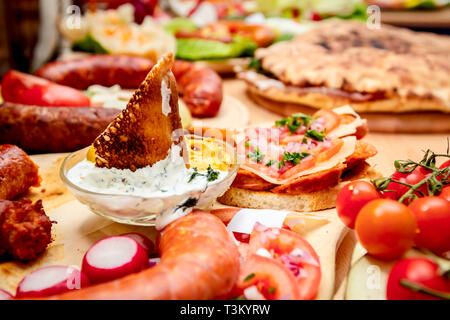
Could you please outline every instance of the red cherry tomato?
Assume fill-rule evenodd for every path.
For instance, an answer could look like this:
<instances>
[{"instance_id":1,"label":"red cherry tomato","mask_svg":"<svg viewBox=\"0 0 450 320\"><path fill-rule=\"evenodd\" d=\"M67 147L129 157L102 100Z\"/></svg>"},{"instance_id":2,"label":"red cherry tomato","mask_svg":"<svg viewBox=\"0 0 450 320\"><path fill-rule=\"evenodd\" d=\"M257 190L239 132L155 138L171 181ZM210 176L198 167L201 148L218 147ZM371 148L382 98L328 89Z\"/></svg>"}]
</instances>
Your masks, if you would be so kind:
<instances>
[{"instance_id":1,"label":"red cherry tomato","mask_svg":"<svg viewBox=\"0 0 450 320\"><path fill-rule=\"evenodd\" d=\"M1 91L4 101L13 103L17 103L26 105L47 106L90 106L90 99L82 92L78 90L51 82L45 79L23 73L11 69L3 78L1 84Z\"/></svg>"},{"instance_id":2,"label":"red cherry tomato","mask_svg":"<svg viewBox=\"0 0 450 320\"><path fill-rule=\"evenodd\" d=\"M260 224L256 224L251 235L250 242L249 253L257 253L260 249L264 249L277 261L286 267L295 277L299 290L300 299L305 300L314 298L317 292L319 286L321 275L321 269L318 255L309 243L296 233L285 229L277 228L268 228Z\"/></svg>"},{"instance_id":3,"label":"red cherry tomato","mask_svg":"<svg viewBox=\"0 0 450 320\"><path fill-rule=\"evenodd\" d=\"M445 186L447 187L444 187L440 195L438 196L444 199L449 202L450 202L450 186Z\"/></svg>"},{"instance_id":4,"label":"red cherry tomato","mask_svg":"<svg viewBox=\"0 0 450 320\"><path fill-rule=\"evenodd\" d=\"M446 168L450 166L450 160L448 160L442 164L439 168L440 169L442 169ZM447 174L445 174L445 177L447 177L444 182L445 183L450 183L450 172L447 176ZM440 174L437 178L438 180L442 180L442 176Z\"/></svg>"},{"instance_id":5,"label":"red cherry tomato","mask_svg":"<svg viewBox=\"0 0 450 320\"><path fill-rule=\"evenodd\" d=\"M379 194L375 188L371 183L364 181L354 181L344 186L339 192L337 196L336 205L337 212L339 217L344 224L349 227L353 229L355 225L355 221L358 214L362 207L371 201L380 198Z\"/></svg>"},{"instance_id":6,"label":"red cherry tomato","mask_svg":"<svg viewBox=\"0 0 450 320\"><path fill-rule=\"evenodd\" d=\"M398 258L403 255L406 251L412 247L417 230L417 225L413 213L404 205L396 201L389 199L378 199L370 202L363 207L356 218L355 229L358 239L368 253L378 258L387 260Z\"/></svg>"},{"instance_id":7,"label":"red cherry tomato","mask_svg":"<svg viewBox=\"0 0 450 320\"><path fill-rule=\"evenodd\" d=\"M430 260L422 258L412 258L408 259L404 259L396 263L391 270L388 278L387 289L387 300L430 300L439 299L439 297L424 293L415 291L409 288L401 283L402 280L417 285L440 292L450 294L450 281L439 275L438 265Z\"/></svg>"},{"instance_id":8,"label":"red cherry tomato","mask_svg":"<svg viewBox=\"0 0 450 320\"><path fill-rule=\"evenodd\" d=\"M259 297L250 297L247 288L254 287L253 291L257 290L257 294L261 295L265 300L296 300L300 299L299 290L294 275L278 261L257 255L251 255L244 263L241 267L239 278L232 295L241 297L244 296L248 299L259 299Z\"/></svg>"},{"instance_id":9,"label":"red cherry tomato","mask_svg":"<svg viewBox=\"0 0 450 320\"><path fill-rule=\"evenodd\" d=\"M415 242L416 246L427 249L436 253L441 254L450 250L450 202L436 196L431 196L414 200L409 206L409 208L415 216L419 230L419 232L415 238Z\"/></svg>"},{"instance_id":10,"label":"red cherry tomato","mask_svg":"<svg viewBox=\"0 0 450 320\"><path fill-rule=\"evenodd\" d=\"M427 177L430 173L429 171L419 166L410 173L402 173L397 171L391 176L394 180L409 184L414 185L418 183ZM383 194L384 197L396 200L400 199L408 190L409 192L409 187L392 181L385 190L393 190L391 191L384 191ZM424 184L418 190L424 194L425 196L428 195L427 186L428 185ZM418 197L423 196L418 192L414 192Z\"/></svg>"}]
</instances>

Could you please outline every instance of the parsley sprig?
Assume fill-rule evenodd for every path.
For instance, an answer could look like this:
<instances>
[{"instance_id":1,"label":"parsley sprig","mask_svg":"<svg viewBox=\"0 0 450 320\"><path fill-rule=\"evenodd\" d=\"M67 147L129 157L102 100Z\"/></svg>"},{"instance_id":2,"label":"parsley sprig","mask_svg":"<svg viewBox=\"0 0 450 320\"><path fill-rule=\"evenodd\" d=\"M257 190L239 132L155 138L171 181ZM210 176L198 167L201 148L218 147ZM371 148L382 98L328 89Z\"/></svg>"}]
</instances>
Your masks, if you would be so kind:
<instances>
[{"instance_id":1,"label":"parsley sprig","mask_svg":"<svg viewBox=\"0 0 450 320\"><path fill-rule=\"evenodd\" d=\"M389 190L388 187L391 182L407 186L409 189L405 194L398 199L399 202L407 201L407 203L418 198L418 195L422 197L428 195L432 196L440 193L445 185L450 184L450 167L439 169L436 165L436 159L440 157L450 158L449 150L447 150L447 154L437 154L428 149L425 153L421 161L417 162L410 160L397 160L393 163L397 172L398 172L407 174L413 172L416 168L421 167L430 172L428 176L414 185L399 181L394 179L392 176L375 179L372 182L378 191L391 192L395 190ZM427 186L427 195L418 189L425 185Z\"/></svg>"}]
</instances>

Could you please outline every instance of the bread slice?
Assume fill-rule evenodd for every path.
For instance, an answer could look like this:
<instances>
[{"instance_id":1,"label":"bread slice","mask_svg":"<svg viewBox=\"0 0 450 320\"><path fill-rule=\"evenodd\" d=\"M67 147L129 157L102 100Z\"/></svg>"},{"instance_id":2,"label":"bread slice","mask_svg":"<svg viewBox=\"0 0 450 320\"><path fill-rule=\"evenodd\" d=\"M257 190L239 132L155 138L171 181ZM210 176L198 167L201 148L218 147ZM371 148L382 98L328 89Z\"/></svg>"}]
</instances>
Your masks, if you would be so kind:
<instances>
[{"instance_id":1,"label":"bread slice","mask_svg":"<svg viewBox=\"0 0 450 320\"><path fill-rule=\"evenodd\" d=\"M244 208L265 209L285 210L303 212L309 212L327 209L334 208L338 192L344 185L354 180L368 179L372 179L383 176L379 172L368 165L357 172L349 172L339 184L316 192L296 194L297 195L275 193L267 191L254 191L235 187L231 187L224 195L217 199L219 203L226 205Z\"/></svg>"},{"instance_id":2,"label":"bread slice","mask_svg":"<svg viewBox=\"0 0 450 320\"><path fill-rule=\"evenodd\" d=\"M161 59L151 70L143 82L133 95L126 107L93 142L96 153L96 166L101 167L135 170L155 163L166 158L173 143L180 143L182 136L173 141L173 132L182 128L178 105L178 95L174 76L171 71L174 60L173 54L169 53Z\"/></svg>"}]
</instances>

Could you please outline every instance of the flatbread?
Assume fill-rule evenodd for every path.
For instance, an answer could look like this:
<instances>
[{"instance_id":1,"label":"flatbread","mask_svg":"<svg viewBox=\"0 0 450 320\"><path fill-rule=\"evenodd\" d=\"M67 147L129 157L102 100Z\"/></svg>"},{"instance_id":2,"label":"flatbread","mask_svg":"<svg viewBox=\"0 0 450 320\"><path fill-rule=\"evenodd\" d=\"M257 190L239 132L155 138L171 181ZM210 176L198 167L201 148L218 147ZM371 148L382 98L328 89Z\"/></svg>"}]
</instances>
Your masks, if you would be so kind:
<instances>
[{"instance_id":1,"label":"flatbread","mask_svg":"<svg viewBox=\"0 0 450 320\"><path fill-rule=\"evenodd\" d=\"M268 48L258 49L255 54L256 58L260 59L264 70L272 74L276 80L280 80L285 87L277 86L275 93L272 86L258 87L258 91L275 100L290 102L295 102L320 108L325 107L334 107L344 104L351 104L358 112L377 112L381 111L404 112L415 110L438 110L450 113L450 37L431 34L414 32L409 30L384 25L378 30L370 30L364 23L353 21L333 21L321 23L318 27L298 36L294 40L278 43ZM286 86L301 88L320 88L340 90L345 93L371 94L375 97L366 101L354 101L350 103L341 97L327 92L316 92L312 94L298 94L286 90Z\"/></svg>"},{"instance_id":2,"label":"flatbread","mask_svg":"<svg viewBox=\"0 0 450 320\"><path fill-rule=\"evenodd\" d=\"M172 53L165 56L154 66L140 86L135 92L126 107L95 140L94 145L96 153L96 166L101 167L135 170L155 163L167 157L169 151L173 143L178 144L182 137L172 139L172 132L182 128L178 105L178 96L175 79L171 71L174 59Z\"/></svg>"}]
</instances>

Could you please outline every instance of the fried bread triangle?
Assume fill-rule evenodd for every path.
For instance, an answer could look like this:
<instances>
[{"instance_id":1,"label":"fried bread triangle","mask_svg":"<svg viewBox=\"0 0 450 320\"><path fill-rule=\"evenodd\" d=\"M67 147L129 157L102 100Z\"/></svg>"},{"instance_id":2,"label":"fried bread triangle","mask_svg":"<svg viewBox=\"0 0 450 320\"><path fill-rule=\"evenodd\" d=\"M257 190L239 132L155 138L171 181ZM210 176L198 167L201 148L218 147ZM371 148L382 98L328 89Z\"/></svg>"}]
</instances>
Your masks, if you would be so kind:
<instances>
[{"instance_id":1,"label":"fried bread triangle","mask_svg":"<svg viewBox=\"0 0 450 320\"><path fill-rule=\"evenodd\" d=\"M174 130L182 129L178 106L178 96L175 79L171 71L174 59L173 54L169 53L163 57L159 61L150 71L140 86L135 92L125 108L94 141L95 155L95 162L97 167L125 169L135 170L155 163L166 158L173 143L178 144L182 139L181 134L175 142L172 138Z\"/></svg>"}]
</instances>

